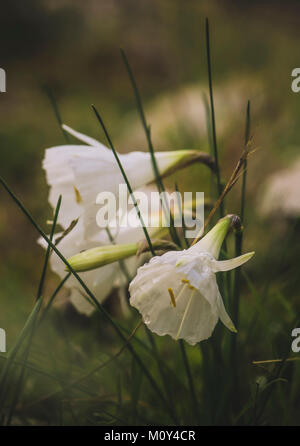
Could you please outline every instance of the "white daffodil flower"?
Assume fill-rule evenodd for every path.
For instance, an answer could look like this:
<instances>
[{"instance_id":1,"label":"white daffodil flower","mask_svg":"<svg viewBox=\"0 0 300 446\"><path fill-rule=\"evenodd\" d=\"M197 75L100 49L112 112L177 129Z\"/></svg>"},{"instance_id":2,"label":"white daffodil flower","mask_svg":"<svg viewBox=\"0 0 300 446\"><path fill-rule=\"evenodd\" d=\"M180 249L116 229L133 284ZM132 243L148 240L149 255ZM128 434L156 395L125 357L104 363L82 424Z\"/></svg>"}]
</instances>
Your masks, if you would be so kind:
<instances>
[{"instance_id":1,"label":"white daffodil flower","mask_svg":"<svg viewBox=\"0 0 300 446\"><path fill-rule=\"evenodd\" d=\"M230 331L237 332L225 309L218 287L215 274L220 271L227 271L238 267L245 263L253 256L254 252L245 254L233 259L218 261L220 249L230 225L231 217L227 216L219 221L211 231L197 243L186 250L180 251L171 251L161 256L153 257L150 262L139 268L136 276L130 284L130 304L139 310L147 327L159 335L169 335L176 340L181 338L193 345L210 337L219 318Z\"/></svg>"},{"instance_id":2,"label":"white daffodil flower","mask_svg":"<svg viewBox=\"0 0 300 446\"><path fill-rule=\"evenodd\" d=\"M120 183L125 183L112 151L99 142L64 125L64 129L86 145L64 145L50 148L46 150L43 162L43 167L46 172L47 181L50 186L49 199L50 204L55 208L59 195L64 196L58 221L65 229L75 219L82 215L84 219L84 229L91 239L100 230L96 223L96 214L100 207L96 203L96 198L99 193L104 191L111 192L117 197ZM119 158L133 190L138 189L154 181L155 177L149 152L134 151L127 154L120 154ZM211 166L212 161L209 156L198 151L188 150L181 150L177 151L155 152L156 161L161 175L165 175L196 160L201 160Z\"/></svg>"}]
</instances>

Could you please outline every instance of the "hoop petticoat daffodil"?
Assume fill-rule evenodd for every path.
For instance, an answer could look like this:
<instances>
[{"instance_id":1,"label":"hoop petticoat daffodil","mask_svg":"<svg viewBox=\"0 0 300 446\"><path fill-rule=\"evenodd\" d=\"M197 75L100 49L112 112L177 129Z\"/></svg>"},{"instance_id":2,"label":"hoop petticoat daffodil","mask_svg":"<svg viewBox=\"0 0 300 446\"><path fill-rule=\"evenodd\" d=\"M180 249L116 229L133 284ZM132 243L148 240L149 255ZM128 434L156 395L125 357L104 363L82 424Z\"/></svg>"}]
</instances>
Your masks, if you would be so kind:
<instances>
[{"instance_id":1,"label":"hoop petticoat daffodil","mask_svg":"<svg viewBox=\"0 0 300 446\"><path fill-rule=\"evenodd\" d=\"M64 129L86 145L64 145L46 149L43 165L50 188L49 197L50 204L55 208L59 195L62 195L63 199L58 221L66 229L70 222L82 215L84 222L84 229L91 239L100 230L96 223L96 215L99 208L96 204L96 198L101 191L113 192L117 197L120 183L125 183L112 151L99 142L64 125ZM134 151L126 154L119 154L120 160L133 190L138 189L154 181L155 177L149 152ZM193 150L179 150L177 151L164 151L155 153L156 160L161 177L167 175L180 168L197 161L202 162L213 168L215 163L209 154Z\"/></svg>"},{"instance_id":2,"label":"hoop petticoat daffodil","mask_svg":"<svg viewBox=\"0 0 300 446\"><path fill-rule=\"evenodd\" d=\"M219 318L230 331L237 332L225 309L218 287L215 274L220 271L227 271L239 267L250 259L255 253L251 252L229 260L217 261L220 249L231 222L231 217L227 216L219 221L212 230L195 245L186 250L180 251L170 251L161 256L153 257L150 262L139 268L136 276L132 281L129 288L130 296L130 304L139 310L147 327L159 335L169 335L176 340L181 338L193 345L210 337Z\"/></svg>"}]
</instances>

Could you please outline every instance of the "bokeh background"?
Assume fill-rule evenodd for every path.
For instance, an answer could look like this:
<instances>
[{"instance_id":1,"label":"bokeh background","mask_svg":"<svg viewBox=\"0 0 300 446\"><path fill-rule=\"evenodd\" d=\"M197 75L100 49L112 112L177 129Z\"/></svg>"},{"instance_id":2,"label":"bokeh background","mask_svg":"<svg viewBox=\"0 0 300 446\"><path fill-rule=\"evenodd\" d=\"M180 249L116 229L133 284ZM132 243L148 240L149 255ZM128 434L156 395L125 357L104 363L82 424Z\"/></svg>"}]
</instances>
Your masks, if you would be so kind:
<instances>
[{"instance_id":1,"label":"bokeh background","mask_svg":"<svg viewBox=\"0 0 300 446\"><path fill-rule=\"evenodd\" d=\"M22 2L12 0L1 5L0 28L0 64L7 72L7 93L0 95L0 158L1 174L45 230L52 213L47 201L48 190L41 164L45 148L65 143L45 89L52 90L64 122L79 131L105 142L102 132L91 110L92 102L99 108L119 152L148 149L139 119L131 86L118 49L125 48L141 92L156 150L189 148L209 151L203 94L208 94L207 68L205 48L205 17L209 17L211 28L211 46L217 133L222 179L226 181L243 147L247 100L251 100L251 130L253 153L249 158L247 188L244 250L256 250L256 257L246 269L251 284L244 277L240 319L242 347L240 355L246 385L242 397L245 401L265 372L251 364L252 360L280 357L291 339L291 329L299 311L299 226L296 218L279 211L267 216L260 211L263 194L270 176L294 165L299 155L300 133L300 94L291 92L291 71L299 65L300 5L297 1L253 1L139 0L85 0L29 0ZM6 328L8 348L12 345L32 308L45 254L36 242L38 235L4 191L0 189L0 327ZM113 352L116 347L111 330L99 317L85 318L66 305L62 294L62 306L54 310L49 323L34 348L31 360L60 376L86 370L100 359L100 351ZM63 414L71 424L60 399L30 405L56 385L35 376L26 388L17 423L33 424L58 423ZM299 366L296 362L286 368L287 382L278 386L287 399L269 407L268 424L296 424L299 418ZM173 176L169 184L176 180L182 190L203 190L209 197L210 177L205 168L197 166ZM120 369L116 366L96 380L100 393L112 388L119 379ZM240 187L238 183L226 201L226 211L239 213ZM85 401L80 401L80 411L74 415L77 424L91 423ZM59 278L49 272L46 287L47 296L55 288ZM232 424L225 414L219 414L203 422ZM113 296L106 305L113 314L121 317ZM190 352L196 374L199 360L196 350L191 348ZM170 366L175 365L178 358L170 357ZM171 340L165 340L165 348L171 345Z\"/></svg>"}]
</instances>

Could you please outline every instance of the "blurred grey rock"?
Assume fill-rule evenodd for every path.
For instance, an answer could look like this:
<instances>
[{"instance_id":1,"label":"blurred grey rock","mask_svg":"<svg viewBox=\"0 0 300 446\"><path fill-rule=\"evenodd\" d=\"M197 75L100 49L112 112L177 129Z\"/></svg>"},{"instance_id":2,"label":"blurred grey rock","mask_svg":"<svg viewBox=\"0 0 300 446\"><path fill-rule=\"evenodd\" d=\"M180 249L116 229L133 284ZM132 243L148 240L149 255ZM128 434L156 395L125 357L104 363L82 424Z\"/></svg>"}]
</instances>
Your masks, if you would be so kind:
<instances>
[{"instance_id":1,"label":"blurred grey rock","mask_svg":"<svg viewBox=\"0 0 300 446\"><path fill-rule=\"evenodd\" d=\"M258 207L260 215L265 217L269 216L276 217L294 218L300 216L300 158L298 158L291 167L282 170L270 176L264 185Z\"/></svg>"}]
</instances>

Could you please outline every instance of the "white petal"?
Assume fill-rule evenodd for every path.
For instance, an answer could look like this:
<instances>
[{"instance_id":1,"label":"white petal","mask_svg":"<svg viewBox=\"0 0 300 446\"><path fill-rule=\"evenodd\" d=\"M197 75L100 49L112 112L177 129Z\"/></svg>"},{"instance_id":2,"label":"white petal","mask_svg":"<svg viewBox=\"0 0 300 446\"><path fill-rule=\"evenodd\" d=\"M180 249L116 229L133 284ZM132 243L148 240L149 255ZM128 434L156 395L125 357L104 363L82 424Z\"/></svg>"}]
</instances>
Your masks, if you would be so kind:
<instances>
[{"instance_id":1,"label":"white petal","mask_svg":"<svg viewBox=\"0 0 300 446\"><path fill-rule=\"evenodd\" d=\"M50 187L49 196L49 201L54 209L56 206L59 195L62 195L62 201L60 211L58 217L58 223L67 228L73 220L79 217L82 211L82 210L78 202L78 194L76 194L76 184L73 170L70 164L71 158L80 150L80 146L58 146L46 150L43 162L43 167L46 172L46 176L47 182Z\"/></svg>"},{"instance_id":2,"label":"white petal","mask_svg":"<svg viewBox=\"0 0 300 446\"><path fill-rule=\"evenodd\" d=\"M98 141L93 138L78 132L67 125L63 124L62 127L63 129L76 138L81 141L86 143L87 145L96 147L105 148L107 151L107 147Z\"/></svg>"},{"instance_id":3,"label":"white petal","mask_svg":"<svg viewBox=\"0 0 300 446\"><path fill-rule=\"evenodd\" d=\"M70 300L78 312L87 316L90 316L95 310L95 306L91 303L90 303L88 299L84 297L83 293L78 289L74 287L73 287L71 292L70 299Z\"/></svg>"},{"instance_id":4,"label":"white petal","mask_svg":"<svg viewBox=\"0 0 300 446\"><path fill-rule=\"evenodd\" d=\"M219 261L214 261L212 265L213 270L214 272L223 271L228 271L236 268L242 265L252 258L255 253L256 252L250 252L248 253L247 253L232 259Z\"/></svg>"},{"instance_id":5,"label":"white petal","mask_svg":"<svg viewBox=\"0 0 300 446\"><path fill-rule=\"evenodd\" d=\"M231 331L236 333L237 331L232 321L227 313L221 296L220 293L218 293L217 302L219 313L219 315L220 319L225 326Z\"/></svg>"},{"instance_id":6,"label":"white petal","mask_svg":"<svg viewBox=\"0 0 300 446\"><path fill-rule=\"evenodd\" d=\"M118 263L114 263L92 271L83 272L79 274L88 287L93 293L99 302L103 302L110 293L112 289L115 278L119 271ZM86 242L82 237L82 229L80 226L80 221L77 226L58 244L58 248L65 257L67 258L79 252L84 249L88 249L95 246L95 244L91 242ZM95 308L88 302L84 296L85 292L78 282L76 278L71 275L65 283L65 287L70 290L70 299L77 309L85 314L92 312ZM50 263L52 271L59 275L61 279L64 278L67 273L65 269L65 265L57 255L53 252L50 257ZM38 243L45 248L48 246L44 239L39 238ZM56 237L60 236L62 234L56 234Z\"/></svg>"},{"instance_id":7,"label":"white petal","mask_svg":"<svg viewBox=\"0 0 300 446\"><path fill-rule=\"evenodd\" d=\"M209 314L211 318L217 321L219 317L224 324L230 331L236 332L234 325L227 313L221 296L219 290L215 275L211 269L211 264L219 263L210 256L200 255L196 261L191 261L189 270L186 269L186 276L189 280L190 284L195 287L207 302L209 305L209 312L207 309L207 318ZM191 307L191 312L194 310Z\"/></svg>"},{"instance_id":8,"label":"white petal","mask_svg":"<svg viewBox=\"0 0 300 446\"><path fill-rule=\"evenodd\" d=\"M212 311L212 307L207 301L199 292L195 292L192 297L191 303L179 337L184 339L193 346L197 343L209 338L212 334L218 320L218 317L216 313Z\"/></svg>"}]
</instances>

